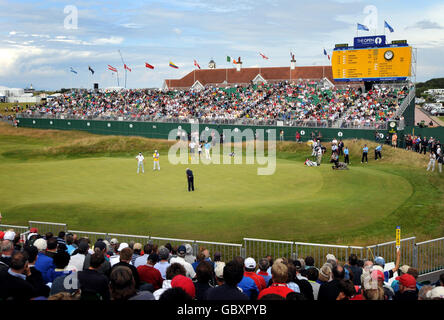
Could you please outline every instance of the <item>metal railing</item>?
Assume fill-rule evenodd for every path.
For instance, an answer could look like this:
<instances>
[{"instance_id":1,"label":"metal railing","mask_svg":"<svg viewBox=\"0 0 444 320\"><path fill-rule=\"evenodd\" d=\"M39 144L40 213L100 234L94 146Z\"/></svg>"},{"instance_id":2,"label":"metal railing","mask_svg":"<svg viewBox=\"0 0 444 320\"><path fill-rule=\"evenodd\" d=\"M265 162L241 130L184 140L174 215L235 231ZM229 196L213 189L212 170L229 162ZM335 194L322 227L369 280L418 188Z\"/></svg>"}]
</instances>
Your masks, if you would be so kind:
<instances>
[{"instance_id":1,"label":"metal railing","mask_svg":"<svg viewBox=\"0 0 444 320\"><path fill-rule=\"evenodd\" d=\"M411 102L412 100L416 98L416 89L415 87L411 87L409 93L407 96L402 102L397 111L396 114L397 117L401 117Z\"/></svg>"},{"instance_id":2,"label":"metal railing","mask_svg":"<svg viewBox=\"0 0 444 320\"><path fill-rule=\"evenodd\" d=\"M60 231L62 231L66 232L67 230L67 225L62 223L43 222L39 221L29 221L29 229L33 228L37 228L40 234L44 234L49 232L53 233L53 235L57 236Z\"/></svg>"},{"instance_id":3,"label":"metal railing","mask_svg":"<svg viewBox=\"0 0 444 320\"><path fill-rule=\"evenodd\" d=\"M106 239L109 241L114 238L118 239L119 242L122 243L124 242L129 244L132 243L139 243L143 245L149 243L150 237L148 236L130 235L114 233L108 233Z\"/></svg>"},{"instance_id":4,"label":"metal railing","mask_svg":"<svg viewBox=\"0 0 444 320\"><path fill-rule=\"evenodd\" d=\"M421 242L416 244L414 252L415 257L415 266L421 274L428 273L444 269L444 238L440 238Z\"/></svg>"},{"instance_id":5,"label":"metal railing","mask_svg":"<svg viewBox=\"0 0 444 320\"><path fill-rule=\"evenodd\" d=\"M373 257L380 256L384 257L386 262L391 261L396 261L396 250L395 241L391 241L385 243L368 246L366 247L370 254L369 258L373 261ZM401 263L411 266L415 265L414 257L415 237L406 238L401 240Z\"/></svg>"},{"instance_id":6,"label":"metal railing","mask_svg":"<svg viewBox=\"0 0 444 320\"><path fill-rule=\"evenodd\" d=\"M172 247L179 246L183 244L188 244L192 245L194 242L194 240L184 239L167 238L163 237L150 237L150 243L155 244L159 246L164 245L168 243L170 243ZM194 252L194 247L193 250Z\"/></svg>"},{"instance_id":7,"label":"metal railing","mask_svg":"<svg viewBox=\"0 0 444 320\"><path fill-rule=\"evenodd\" d=\"M238 256L245 256L242 249L243 248L242 244L224 243L217 242L201 241L195 241L194 244L193 251L195 255L203 247L209 250L210 254L213 254L218 251L221 255L221 261L229 261Z\"/></svg>"},{"instance_id":8,"label":"metal railing","mask_svg":"<svg viewBox=\"0 0 444 320\"><path fill-rule=\"evenodd\" d=\"M77 234L77 239L85 238L89 240L90 245L93 246L98 239L106 240L107 239L107 235L106 233L96 232L83 231L73 230L68 230L67 233Z\"/></svg>"},{"instance_id":9,"label":"metal railing","mask_svg":"<svg viewBox=\"0 0 444 320\"><path fill-rule=\"evenodd\" d=\"M273 257L284 257L289 258L293 257L293 242L287 241L268 240L249 238L244 238L244 243L245 253L246 257L253 257L256 261L261 258L270 255Z\"/></svg>"},{"instance_id":10,"label":"metal railing","mask_svg":"<svg viewBox=\"0 0 444 320\"><path fill-rule=\"evenodd\" d=\"M23 233L27 231L28 231L29 228L26 226L8 225L0 224L0 231L14 230L14 232L19 233Z\"/></svg>"},{"instance_id":11,"label":"metal railing","mask_svg":"<svg viewBox=\"0 0 444 320\"><path fill-rule=\"evenodd\" d=\"M316 267L320 268L325 261L327 254L333 254L338 260L343 262L348 261L349 256L354 253L355 254L362 259L367 259L365 247L346 246L336 245L321 244L309 243L295 242L295 256L304 258L310 256L314 258L315 264Z\"/></svg>"},{"instance_id":12,"label":"metal railing","mask_svg":"<svg viewBox=\"0 0 444 320\"><path fill-rule=\"evenodd\" d=\"M396 250L395 241L362 247L298 242L247 238L243 238L243 244L206 241L174 238L99 232L67 230L67 224L36 221L29 221L29 226L21 226L0 224L0 230L4 231L11 229L20 234L21 241L25 241L30 232L30 228L38 228L40 235L51 231L55 236L61 231L77 234L77 238L88 238L92 246L99 239L105 239L109 241L113 238L117 239L119 243L126 242L140 243L144 245L150 243L160 246L169 243L175 248L183 244L190 244L193 248L193 255L197 254L201 248L207 248L212 256L215 252L220 252L223 261L228 261L237 256L252 257L257 261L270 254L273 258L283 257L295 259L310 256L314 258L316 268L321 266L326 260L327 254L333 254L337 260L343 263L347 262L350 255L355 254L361 259L373 260L377 256L382 256L386 262L394 262L396 258ZM401 265L405 264L418 269L420 275L438 271L444 270L444 237L417 243L415 237L410 237L401 240Z\"/></svg>"},{"instance_id":13,"label":"metal railing","mask_svg":"<svg viewBox=\"0 0 444 320\"><path fill-rule=\"evenodd\" d=\"M286 119L259 119L239 118L235 119L221 118L161 118L149 116L117 116L111 115L107 116L103 115L99 116L74 115L66 114L57 114L33 113L31 114L19 114L16 116L17 120L29 118L30 119L50 119L73 120L115 121L140 122L168 123L187 124L191 123L198 124L229 125L258 126L278 126L278 122L283 124L278 127L295 127L318 128L356 129L371 130L387 130L387 122L383 121L371 121L371 122L356 120L346 120L340 119L332 120Z\"/></svg>"}]
</instances>

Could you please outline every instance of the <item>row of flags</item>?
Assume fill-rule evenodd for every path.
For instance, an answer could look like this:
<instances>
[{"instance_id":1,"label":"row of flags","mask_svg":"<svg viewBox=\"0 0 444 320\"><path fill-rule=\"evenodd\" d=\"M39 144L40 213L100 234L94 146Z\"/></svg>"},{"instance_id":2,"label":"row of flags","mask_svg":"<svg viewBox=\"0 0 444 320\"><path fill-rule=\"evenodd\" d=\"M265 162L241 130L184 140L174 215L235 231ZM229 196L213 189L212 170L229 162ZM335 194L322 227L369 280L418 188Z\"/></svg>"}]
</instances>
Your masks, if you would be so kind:
<instances>
[{"instance_id":1,"label":"row of flags","mask_svg":"<svg viewBox=\"0 0 444 320\"><path fill-rule=\"evenodd\" d=\"M369 28L365 25L358 23L357 24L357 30L360 30L369 31ZM384 21L384 29L387 28L392 33L394 32L394 28L391 27L387 22L388 21Z\"/></svg>"},{"instance_id":2,"label":"row of flags","mask_svg":"<svg viewBox=\"0 0 444 320\"><path fill-rule=\"evenodd\" d=\"M233 59L231 56L227 56L226 61L235 64L241 64L241 57L238 57L238 59ZM357 30L369 31L369 28L365 25L357 23ZM394 28L389 25L387 21L384 21L384 29L387 28L392 33L394 32ZM117 68L116 68L108 64L108 69L113 72L118 72ZM259 51L259 55L265 60L269 60L269 57ZM145 61L145 67L149 69L153 69L155 67ZM169 66L175 69L179 69L179 67L170 61ZM194 59L194 66L201 70L200 65ZM79 74L71 66L70 68L70 72L75 74ZM324 48L324 55L330 60L330 56ZM131 68L129 68L124 62L124 69L131 72ZM88 69L93 76L94 70L88 65ZM294 55L291 51L290 56L293 62L295 60Z\"/></svg>"},{"instance_id":3,"label":"row of flags","mask_svg":"<svg viewBox=\"0 0 444 320\"><path fill-rule=\"evenodd\" d=\"M117 68L110 65L108 65L108 70L112 71L113 72L118 72ZM146 62L145 65L145 67L150 69L154 69L154 66ZM125 64L124 65L124 69L129 71L130 72L133 70ZM90 71L92 75L96 72L90 67L92 66L88 66L88 71ZM73 74L77 74L79 73L72 68L74 67L70 67L70 72L75 73ZM176 66L170 62L170 66L174 66L175 68L179 68Z\"/></svg>"}]
</instances>

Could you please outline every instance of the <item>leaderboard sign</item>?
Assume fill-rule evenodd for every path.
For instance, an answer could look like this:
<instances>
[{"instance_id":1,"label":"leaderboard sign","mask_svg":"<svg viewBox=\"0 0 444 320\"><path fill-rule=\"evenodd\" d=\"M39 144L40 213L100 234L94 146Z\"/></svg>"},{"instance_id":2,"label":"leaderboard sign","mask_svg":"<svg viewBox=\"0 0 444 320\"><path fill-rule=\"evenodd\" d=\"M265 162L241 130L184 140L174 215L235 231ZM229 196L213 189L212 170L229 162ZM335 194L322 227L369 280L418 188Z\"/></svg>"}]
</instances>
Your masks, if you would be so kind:
<instances>
[{"instance_id":1,"label":"leaderboard sign","mask_svg":"<svg viewBox=\"0 0 444 320\"><path fill-rule=\"evenodd\" d=\"M354 47L349 47L337 45L333 52L332 59L332 65L333 77L335 81L375 81L406 80L411 74L412 48L405 42L386 44L386 36L374 36L370 37L358 37L354 39Z\"/></svg>"}]
</instances>

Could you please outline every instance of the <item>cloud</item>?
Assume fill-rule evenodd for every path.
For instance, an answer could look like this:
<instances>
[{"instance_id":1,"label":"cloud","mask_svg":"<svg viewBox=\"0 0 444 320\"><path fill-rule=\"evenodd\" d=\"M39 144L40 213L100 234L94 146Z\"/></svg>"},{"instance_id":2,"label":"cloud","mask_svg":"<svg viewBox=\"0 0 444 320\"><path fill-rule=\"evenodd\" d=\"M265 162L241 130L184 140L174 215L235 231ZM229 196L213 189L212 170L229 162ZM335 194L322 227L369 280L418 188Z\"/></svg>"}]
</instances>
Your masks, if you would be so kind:
<instances>
[{"instance_id":1,"label":"cloud","mask_svg":"<svg viewBox=\"0 0 444 320\"><path fill-rule=\"evenodd\" d=\"M93 40L92 43L94 45L115 44L121 44L124 40L124 38L122 37L118 37L112 36L109 38L101 38Z\"/></svg>"},{"instance_id":2,"label":"cloud","mask_svg":"<svg viewBox=\"0 0 444 320\"><path fill-rule=\"evenodd\" d=\"M134 23L128 23L124 24L121 24L119 25L125 28L134 29L139 29L143 27L143 25Z\"/></svg>"},{"instance_id":3,"label":"cloud","mask_svg":"<svg viewBox=\"0 0 444 320\"><path fill-rule=\"evenodd\" d=\"M422 21L418 21L415 25L407 27L406 29L411 29L413 28L426 30L429 29L444 29L444 27L435 22L428 20L420 20Z\"/></svg>"},{"instance_id":4,"label":"cloud","mask_svg":"<svg viewBox=\"0 0 444 320\"><path fill-rule=\"evenodd\" d=\"M121 44L124 40L124 38L122 37L111 36L110 38L101 38L95 39L88 41L86 41L72 37L69 38L65 36L57 36L53 39L46 40L49 42L59 42L76 45L85 45L89 46L94 45L106 45Z\"/></svg>"},{"instance_id":5,"label":"cloud","mask_svg":"<svg viewBox=\"0 0 444 320\"><path fill-rule=\"evenodd\" d=\"M180 35L182 34L182 30L178 28L174 28L173 31L175 34Z\"/></svg>"}]
</instances>

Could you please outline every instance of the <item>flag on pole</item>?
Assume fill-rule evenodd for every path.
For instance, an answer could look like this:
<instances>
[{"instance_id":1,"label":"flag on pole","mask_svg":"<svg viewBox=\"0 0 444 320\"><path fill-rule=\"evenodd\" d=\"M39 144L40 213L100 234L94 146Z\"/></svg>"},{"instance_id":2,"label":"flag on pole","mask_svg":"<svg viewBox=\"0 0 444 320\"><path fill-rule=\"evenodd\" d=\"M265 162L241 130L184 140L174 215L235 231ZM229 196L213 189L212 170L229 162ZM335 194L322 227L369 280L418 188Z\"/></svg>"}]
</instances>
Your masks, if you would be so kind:
<instances>
[{"instance_id":1,"label":"flag on pole","mask_svg":"<svg viewBox=\"0 0 444 320\"><path fill-rule=\"evenodd\" d=\"M72 67L70 67L70 71L73 73L77 74L77 70L76 72Z\"/></svg>"},{"instance_id":2,"label":"flag on pole","mask_svg":"<svg viewBox=\"0 0 444 320\"><path fill-rule=\"evenodd\" d=\"M259 55L264 59L268 60L269 58L263 54L259 52Z\"/></svg>"},{"instance_id":3,"label":"flag on pole","mask_svg":"<svg viewBox=\"0 0 444 320\"><path fill-rule=\"evenodd\" d=\"M233 64L237 64L236 60L234 58L232 61Z\"/></svg>"},{"instance_id":4,"label":"flag on pole","mask_svg":"<svg viewBox=\"0 0 444 320\"><path fill-rule=\"evenodd\" d=\"M325 48L324 50L324 55L328 57L329 61L330 59L330 57Z\"/></svg>"},{"instance_id":5,"label":"flag on pole","mask_svg":"<svg viewBox=\"0 0 444 320\"><path fill-rule=\"evenodd\" d=\"M194 60L194 66L195 66L199 69L201 69L200 65L198 64L196 60Z\"/></svg>"},{"instance_id":6,"label":"flag on pole","mask_svg":"<svg viewBox=\"0 0 444 320\"><path fill-rule=\"evenodd\" d=\"M229 56L227 56L227 62L231 62L231 57Z\"/></svg>"},{"instance_id":7,"label":"flag on pole","mask_svg":"<svg viewBox=\"0 0 444 320\"><path fill-rule=\"evenodd\" d=\"M294 55L290 50L290 56L293 62L295 59L294 60Z\"/></svg>"},{"instance_id":8,"label":"flag on pole","mask_svg":"<svg viewBox=\"0 0 444 320\"><path fill-rule=\"evenodd\" d=\"M170 61L169 64L169 66L173 68L178 69L179 67L174 64L174 63Z\"/></svg>"},{"instance_id":9,"label":"flag on pole","mask_svg":"<svg viewBox=\"0 0 444 320\"><path fill-rule=\"evenodd\" d=\"M154 69L154 66L151 65L147 63L145 63L146 68L153 69Z\"/></svg>"},{"instance_id":10,"label":"flag on pole","mask_svg":"<svg viewBox=\"0 0 444 320\"><path fill-rule=\"evenodd\" d=\"M131 72L131 70L125 63L124 65L124 69L129 70L127 71Z\"/></svg>"},{"instance_id":11,"label":"flag on pole","mask_svg":"<svg viewBox=\"0 0 444 320\"><path fill-rule=\"evenodd\" d=\"M117 69L116 68L111 66L112 65L108 65L108 69L114 72L117 72Z\"/></svg>"},{"instance_id":12,"label":"flag on pole","mask_svg":"<svg viewBox=\"0 0 444 320\"><path fill-rule=\"evenodd\" d=\"M369 31L369 28L367 26L357 23L357 30L360 30Z\"/></svg>"},{"instance_id":13,"label":"flag on pole","mask_svg":"<svg viewBox=\"0 0 444 320\"><path fill-rule=\"evenodd\" d=\"M395 32L394 31L394 30L385 20L384 22L384 28L388 28L391 33Z\"/></svg>"},{"instance_id":14,"label":"flag on pole","mask_svg":"<svg viewBox=\"0 0 444 320\"><path fill-rule=\"evenodd\" d=\"M94 74L94 70L89 66L88 65L88 70L93 74Z\"/></svg>"}]
</instances>

